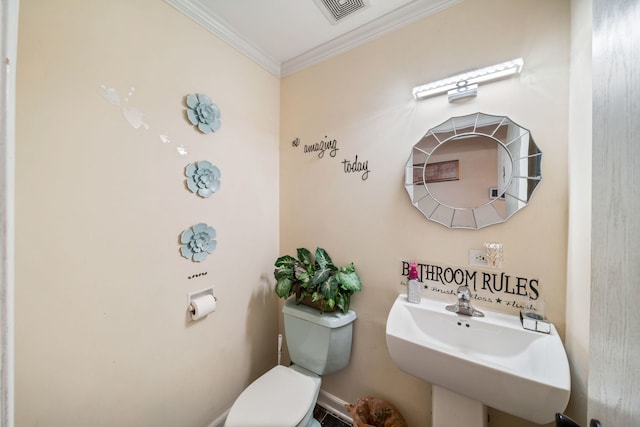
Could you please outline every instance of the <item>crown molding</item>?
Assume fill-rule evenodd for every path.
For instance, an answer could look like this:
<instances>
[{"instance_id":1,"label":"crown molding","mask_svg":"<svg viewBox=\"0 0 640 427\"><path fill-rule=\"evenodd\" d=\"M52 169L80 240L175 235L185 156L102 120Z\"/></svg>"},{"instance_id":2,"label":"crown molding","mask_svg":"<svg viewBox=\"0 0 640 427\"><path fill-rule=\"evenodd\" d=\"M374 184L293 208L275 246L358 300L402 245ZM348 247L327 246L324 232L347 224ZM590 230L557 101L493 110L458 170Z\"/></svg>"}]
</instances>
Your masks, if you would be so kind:
<instances>
[{"instance_id":1,"label":"crown molding","mask_svg":"<svg viewBox=\"0 0 640 427\"><path fill-rule=\"evenodd\" d=\"M213 15L202 7L197 0L164 0L185 15L193 20L237 50L280 79L310 66L357 47L382 35L390 32L463 1L464 0L416 0L384 15L347 33L282 63L237 33L221 18Z\"/></svg>"},{"instance_id":2,"label":"crown molding","mask_svg":"<svg viewBox=\"0 0 640 427\"><path fill-rule=\"evenodd\" d=\"M280 62L261 49L250 42L237 33L222 20L222 18L213 15L202 7L197 0L164 0L169 4L185 15L193 20L237 50L280 79Z\"/></svg>"},{"instance_id":3,"label":"crown molding","mask_svg":"<svg viewBox=\"0 0 640 427\"><path fill-rule=\"evenodd\" d=\"M385 34L391 32L425 17L436 13L464 0L443 0L436 2L425 0L417 0L386 14L375 20L361 26L349 32L285 62L281 66L281 77L285 77L324 60L348 51Z\"/></svg>"}]
</instances>

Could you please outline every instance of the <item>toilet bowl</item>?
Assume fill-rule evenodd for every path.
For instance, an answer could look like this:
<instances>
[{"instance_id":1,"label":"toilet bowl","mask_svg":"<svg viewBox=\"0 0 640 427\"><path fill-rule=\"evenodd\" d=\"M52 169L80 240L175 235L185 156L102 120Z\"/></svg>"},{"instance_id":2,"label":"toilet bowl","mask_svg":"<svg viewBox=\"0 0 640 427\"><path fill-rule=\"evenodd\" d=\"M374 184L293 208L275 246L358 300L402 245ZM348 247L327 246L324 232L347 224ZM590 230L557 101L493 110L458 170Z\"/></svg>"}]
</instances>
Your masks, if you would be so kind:
<instances>
[{"instance_id":1,"label":"toilet bowl","mask_svg":"<svg viewBox=\"0 0 640 427\"><path fill-rule=\"evenodd\" d=\"M290 300L283 307L286 340L292 363L291 367L276 366L249 385L235 401L226 419L225 427L319 427L320 423L313 418L313 413L320 388L322 375L339 371L347 366L350 358L353 323L357 314L351 310L346 313L322 313L312 308L297 304Z\"/></svg>"}]
</instances>

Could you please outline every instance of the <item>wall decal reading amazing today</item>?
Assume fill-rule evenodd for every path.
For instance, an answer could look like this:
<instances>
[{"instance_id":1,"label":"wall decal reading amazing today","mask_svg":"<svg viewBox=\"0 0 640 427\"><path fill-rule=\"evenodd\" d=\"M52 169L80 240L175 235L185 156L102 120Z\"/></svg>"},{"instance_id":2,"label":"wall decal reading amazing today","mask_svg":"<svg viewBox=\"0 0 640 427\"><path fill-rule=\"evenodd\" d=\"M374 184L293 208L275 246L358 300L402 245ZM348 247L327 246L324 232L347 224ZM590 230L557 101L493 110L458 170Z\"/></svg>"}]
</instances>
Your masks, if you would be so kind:
<instances>
[{"instance_id":1,"label":"wall decal reading amazing today","mask_svg":"<svg viewBox=\"0 0 640 427\"><path fill-rule=\"evenodd\" d=\"M317 153L318 158L324 158L325 153L328 149L330 158L336 157L338 149L338 141L335 139L330 139L325 135L324 139L317 143L308 145L304 144L304 154ZM361 179L366 180L369 175L368 161L359 161L357 154L353 160L345 159L341 162L343 166L343 171L345 174L356 173L360 173ZM295 148L299 146L300 142L300 138L296 137L292 142L292 146Z\"/></svg>"},{"instance_id":2,"label":"wall decal reading amazing today","mask_svg":"<svg viewBox=\"0 0 640 427\"><path fill-rule=\"evenodd\" d=\"M354 160L350 161L346 159L342 162L344 169L344 173L351 173L362 172L361 179L365 181L368 177L369 172L368 165L368 161L362 162L358 161L358 155L356 155Z\"/></svg>"},{"instance_id":3,"label":"wall decal reading amazing today","mask_svg":"<svg viewBox=\"0 0 640 427\"><path fill-rule=\"evenodd\" d=\"M320 142L309 145L304 144L304 153L318 153L318 158L323 158L326 150L329 150L330 157L335 157L339 149L337 147L337 139L332 139L334 140L329 139L325 136L326 141L322 139Z\"/></svg>"},{"instance_id":4,"label":"wall decal reading amazing today","mask_svg":"<svg viewBox=\"0 0 640 427\"><path fill-rule=\"evenodd\" d=\"M425 289L438 293L455 295L457 287L462 285L467 286L474 291L473 299L485 302L501 304L521 309L534 309L533 305L529 301L536 301L540 296L539 279L532 279L500 273L470 270L451 267L444 267L423 263L417 263L419 278ZM402 260L402 275L405 280L409 272L409 262ZM445 284L445 288L438 286ZM433 283L429 286L427 282Z\"/></svg>"}]
</instances>

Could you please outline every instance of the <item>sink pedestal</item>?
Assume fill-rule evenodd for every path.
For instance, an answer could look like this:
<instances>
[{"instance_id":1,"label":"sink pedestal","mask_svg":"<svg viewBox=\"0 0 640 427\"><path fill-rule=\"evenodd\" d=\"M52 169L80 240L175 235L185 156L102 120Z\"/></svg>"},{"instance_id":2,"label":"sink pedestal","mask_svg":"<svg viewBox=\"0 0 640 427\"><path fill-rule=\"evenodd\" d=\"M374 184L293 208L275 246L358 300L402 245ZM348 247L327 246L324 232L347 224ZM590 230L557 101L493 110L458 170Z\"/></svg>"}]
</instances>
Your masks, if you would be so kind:
<instances>
[{"instance_id":1,"label":"sink pedestal","mask_svg":"<svg viewBox=\"0 0 640 427\"><path fill-rule=\"evenodd\" d=\"M432 427L487 427L487 408L481 402L474 400L435 385L432 385Z\"/></svg>"}]
</instances>

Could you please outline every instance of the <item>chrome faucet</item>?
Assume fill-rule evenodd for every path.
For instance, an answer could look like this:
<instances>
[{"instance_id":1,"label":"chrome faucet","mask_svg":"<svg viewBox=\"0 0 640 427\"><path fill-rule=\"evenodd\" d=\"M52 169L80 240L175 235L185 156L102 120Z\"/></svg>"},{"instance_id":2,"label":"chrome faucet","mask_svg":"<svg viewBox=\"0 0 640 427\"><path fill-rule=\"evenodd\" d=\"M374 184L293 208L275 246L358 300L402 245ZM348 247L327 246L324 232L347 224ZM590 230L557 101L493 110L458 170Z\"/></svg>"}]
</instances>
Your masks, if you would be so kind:
<instances>
[{"instance_id":1,"label":"chrome faucet","mask_svg":"<svg viewBox=\"0 0 640 427\"><path fill-rule=\"evenodd\" d=\"M458 303L446 306L446 310L456 313L476 317L484 317L484 313L476 309L472 306L470 302L471 298L471 293L468 286L459 286L456 293L456 297L458 298Z\"/></svg>"}]
</instances>

